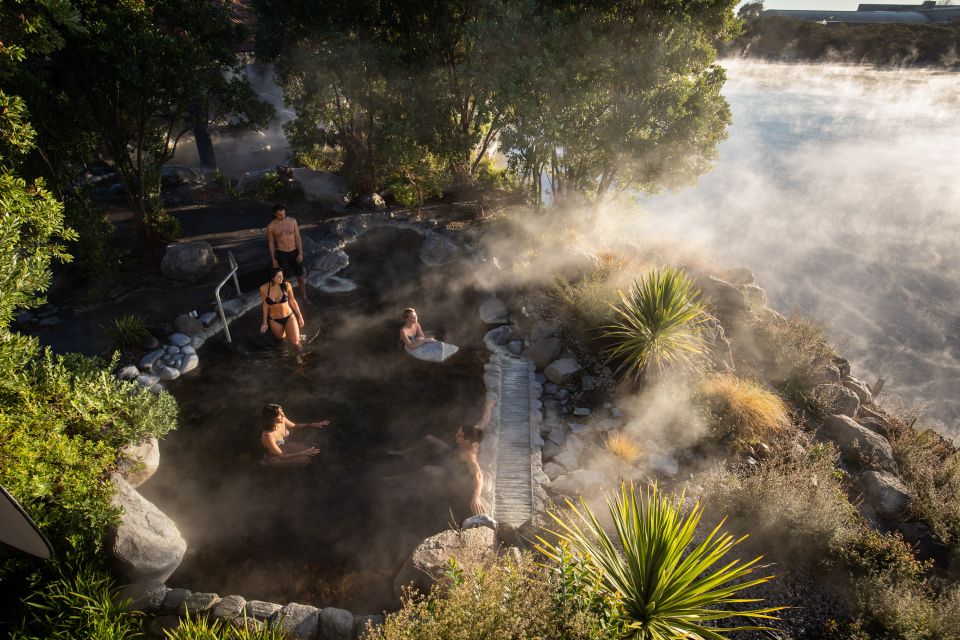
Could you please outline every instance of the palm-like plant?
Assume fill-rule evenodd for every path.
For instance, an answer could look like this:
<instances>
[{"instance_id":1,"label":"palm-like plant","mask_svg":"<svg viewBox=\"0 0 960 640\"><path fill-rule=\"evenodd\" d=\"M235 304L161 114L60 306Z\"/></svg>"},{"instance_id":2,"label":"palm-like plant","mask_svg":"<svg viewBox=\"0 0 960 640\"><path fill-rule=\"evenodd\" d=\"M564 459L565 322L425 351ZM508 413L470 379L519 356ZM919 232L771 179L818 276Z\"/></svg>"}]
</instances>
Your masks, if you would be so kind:
<instances>
[{"instance_id":1,"label":"palm-like plant","mask_svg":"<svg viewBox=\"0 0 960 640\"><path fill-rule=\"evenodd\" d=\"M713 622L738 616L753 620L778 619L772 614L784 607L732 610L728 606L754 603L760 600L737 597L737 592L770 581L771 575L740 581L755 570L760 557L744 563L734 559L717 568L720 559L747 536L737 539L720 531L723 521L702 541L694 545L693 538L702 514L699 501L685 517L681 510L683 495L676 501L660 493L655 484L648 486L645 498L631 485L622 485L620 493L608 504L616 531L616 541L609 536L585 502L581 500L582 511L568 502L573 514L569 519L550 513L560 527L556 544L540 539L540 549L555 562L564 559L564 546L572 548L602 594L614 605L615 615L628 637L640 640L726 640L725 632L769 629L755 624L731 626L712 626Z\"/></svg>"},{"instance_id":2,"label":"palm-like plant","mask_svg":"<svg viewBox=\"0 0 960 640\"><path fill-rule=\"evenodd\" d=\"M605 352L609 359L621 361L617 372L625 370L640 379L651 365L660 370L670 366L693 368L706 351L704 343L696 327L706 319L704 308L698 299L700 294L683 271L670 268L649 272L639 282L635 281L628 294L619 291L620 303L611 306L614 312L614 321L603 328L603 335L613 343Z\"/></svg>"}]
</instances>

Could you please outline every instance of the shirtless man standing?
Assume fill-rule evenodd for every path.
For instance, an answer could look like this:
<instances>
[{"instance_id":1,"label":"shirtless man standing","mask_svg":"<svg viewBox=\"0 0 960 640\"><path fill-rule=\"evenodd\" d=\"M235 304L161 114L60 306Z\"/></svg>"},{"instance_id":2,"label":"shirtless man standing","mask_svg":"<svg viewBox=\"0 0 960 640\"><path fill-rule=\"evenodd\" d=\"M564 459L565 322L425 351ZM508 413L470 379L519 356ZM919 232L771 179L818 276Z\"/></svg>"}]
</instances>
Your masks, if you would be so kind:
<instances>
[{"instance_id":1,"label":"shirtless man standing","mask_svg":"<svg viewBox=\"0 0 960 640\"><path fill-rule=\"evenodd\" d=\"M281 268L286 277L291 278L296 275L301 300L306 301L305 278L305 270L303 266L303 255L301 238L298 224L295 218L287 217L284 204L276 204L273 208L274 221L267 226L268 245L272 266Z\"/></svg>"}]
</instances>

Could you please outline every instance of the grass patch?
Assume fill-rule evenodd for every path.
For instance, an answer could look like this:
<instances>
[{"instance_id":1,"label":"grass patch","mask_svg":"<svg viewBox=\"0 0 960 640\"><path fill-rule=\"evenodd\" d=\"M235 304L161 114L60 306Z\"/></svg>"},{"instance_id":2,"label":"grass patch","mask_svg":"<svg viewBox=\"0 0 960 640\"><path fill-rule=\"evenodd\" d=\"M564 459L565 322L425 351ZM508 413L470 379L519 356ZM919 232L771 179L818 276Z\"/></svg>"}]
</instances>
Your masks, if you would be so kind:
<instances>
[{"instance_id":1,"label":"grass patch","mask_svg":"<svg viewBox=\"0 0 960 640\"><path fill-rule=\"evenodd\" d=\"M632 466L639 459L642 451L640 444L635 437L628 433L624 432L609 433L604 440L604 446L605 450L614 456Z\"/></svg>"},{"instance_id":2,"label":"grass patch","mask_svg":"<svg viewBox=\"0 0 960 640\"><path fill-rule=\"evenodd\" d=\"M597 338L597 330L613 321L613 306L618 300L618 291L629 286L632 276L638 268L637 264L626 258L611 254L601 255L595 268L575 280L571 280L564 277L559 278L550 290L550 296L562 308L561 320L566 330L576 335L583 341L589 342Z\"/></svg>"},{"instance_id":3,"label":"grass patch","mask_svg":"<svg viewBox=\"0 0 960 640\"><path fill-rule=\"evenodd\" d=\"M758 383L727 374L708 377L700 386L700 392L708 408L715 418L715 435L722 440L731 439L737 441L768 441L781 435L791 427L791 419L788 406L778 395L768 390Z\"/></svg>"},{"instance_id":4,"label":"grass patch","mask_svg":"<svg viewBox=\"0 0 960 640\"><path fill-rule=\"evenodd\" d=\"M280 627L272 625L245 625L246 619L241 619L231 625L220 620L213 620L198 615L198 617L181 619L179 626L171 630L164 630L165 640L293 640L290 635Z\"/></svg>"},{"instance_id":5,"label":"grass patch","mask_svg":"<svg viewBox=\"0 0 960 640\"><path fill-rule=\"evenodd\" d=\"M110 351L123 351L127 349L139 347L150 335L144 320L140 317L132 314L127 314L117 318L111 323L101 327L104 340Z\"/></svg>"}]
</instances>

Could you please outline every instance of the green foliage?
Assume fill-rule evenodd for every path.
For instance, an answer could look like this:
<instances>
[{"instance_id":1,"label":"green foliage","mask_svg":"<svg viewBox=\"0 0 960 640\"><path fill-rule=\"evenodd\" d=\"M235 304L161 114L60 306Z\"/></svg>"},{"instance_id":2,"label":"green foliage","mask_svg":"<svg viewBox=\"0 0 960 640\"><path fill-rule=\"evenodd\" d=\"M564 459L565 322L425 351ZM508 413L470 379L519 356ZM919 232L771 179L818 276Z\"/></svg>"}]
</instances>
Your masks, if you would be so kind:
<instances>
[{"instance_id":1,"label":"green foliage","mask_svg":"<svg viewBox=\"0 0 960 640\"><path fill-rule=\"evenodd\" d=\"M429 199L441 196L448 181L444 164L435 156L425 149L412 144L398 150L398 159L393 170L395 174L389 183L397 203L407 207L419 208Z\"/></svg>"},{"instance_id":2,"label":"green foliage","mask_svg":"<svg viewBox=\"0 0 960 640\"><path fill-rule=\"evenodd\" d=\"M255 196L261 200L274 201L289 201L303 194L298 185L295 181L284 180L276 171L270 171L261 176L256 185Z\"/></svg>"},{"instance_id":3,"label":"green foliage","mask_svg":"<svg viewBox=\"0 0 960 640\"><path fill-rule=\"evenodd\" d=\"M63 558L88 558L100 548L106 526L116 521L117 511L109 502L113 490L108 477L121 448L150 436L161 436L176 426L177 409L174 399L167 393L155 395L132 382L120 381L109 373L115 362L106 367L100 361L79 355L55 356L47 352L25 364L23 369L6 373L0 387L0 430L9 435L0 441L0 481L28 512ZM22 555L9 555L0 569L0 575L15 569L24 561Z\"/></svg>"},{"instance_id":4,"label":"green foliage","mask_svg":"<svg viewBox=\"0 0 960 640\"><path fill-rule=\"evenodd\" d=\"M214 183L223 189L226 195L231 199L238 199L241 195L239 190L228 177L225 176L219 168L215 172L213 178Z\"/></svg>"},{"instance_id":5,"label":"green foliage","mask_svg":"<svg viewBox=\"0 0 960 640\"><path fill-rule=\"evenodd\" d=\"M129 314L118 317L110 324L102 327L105 335L105 341L111 351L122 351L126 349L139 346L150 334L142 318L133 314Z\"/></svg>"},{"instance_id":6,"label":"green foliage","mask_svg":"<svg viewBox=\"0 0 960 640\"><path fill-rule=\"evenodd\" d=\"M108 276L108 272L119 265L119 256L116 249L110 245L114 227L106 218L103 211L93 203L91 196L87 191L77 190L63 197L65 222L75 233L75 237L67 246L70 253L77 261L78 265L91 275L98 276Z\"/></svg>"},{"instance_id":7,"label":"green foliage","mask_svg":"<svg viewBox=\"0 0 960 640\"><path fill-rule=\"evenodd\" d=\"M566 640L601 640L605 627L602 618L591 606L591 596L580 589L581 584L571 564L558 567L538 567L527 557L522 557L519 563L504 559L488 567L456 567L455 578L443 587L435 587L426 598L418 599L408 592L400 610L388 616L384 625L376 629L373 637L382 640L447 640L451 638L509 638L517 640L533 640L537 638L562 638Z\"/></svg>"},{"instance_id":8,"label":"green foliage","mask_svg":"<svg viewBox=\"0 0 960 640\"><path fill-rule=\"evenodd\" d=\"M721 640L726 632L766 629L752 624L727 627L714 627L713 622L742 616L752 621L774 619L779 607L738 609L729 606L756 603L757 599L737 597L738 592L768 581L769 577L746 579L756 568L759 557L744 563L734 559L722 567L717 564L742 540L720 531L720 525L698 543L693 540L703 511L698 501L685 516L682 509L684 496L674 499L661 493L655 484L638 497L633 484L624 486L608 505L616 536L611 538L589 507L581 500L582 511L569 503L573 516L562 517L552 514L560 529L557 535L575 551L599 592L618 609L616 614L626 634L642 640L668 640L682 635ZM555 561L563 560L563 550L541 538L542 550Z\"/></svg>"},{"instance_id":9,"label":"green foliage","mask_svg":"<svg viewBox=\"0 0 960 640\"><path fill-rule=\"evenodd\" d=\"M179 626L172 630L164 630L164 636L166 640L286 640L291 637L283 628L273 625L264 625L255 627L242 624L245 620L233 624L225 623L220 620L211 620L205 617L188 618L181 620Z\"/></svg>"},{"instance_id":10,"label":"green foliage","mask_svg":"<svg viewBox=\"0 0 960 640\"><path fill-rule=\"evenodd\" d=\"M76 640L81 638L92 640L128 640L145 637L141 630L141 614L129 610L128 602L116 602L113 597L114 593L112 579L107 575L84 564L77 567L63 566L58 577L45 583L26 599L23 619L20 628L12 633L11 640Z\"/></svg>"},{"instance_id":11,"label":"green foliage","mask_svg":"<svg viewBox=\"0 0 960 640\"><path fill-rule=\"evenodd\" d=\"M699 295L684 272L670 268L653 271L634 283L628 294L619 291L620 303L613 306L614 320L603 328L604 337L612 342L606 353L609 359L619 361L617 372L625 371L638 379L645 375L651 366L658 371L668 368L694 369L705 352L703 341L696 328L705 318L705 311L698 299Z\"/></svg>"}]
</instances>

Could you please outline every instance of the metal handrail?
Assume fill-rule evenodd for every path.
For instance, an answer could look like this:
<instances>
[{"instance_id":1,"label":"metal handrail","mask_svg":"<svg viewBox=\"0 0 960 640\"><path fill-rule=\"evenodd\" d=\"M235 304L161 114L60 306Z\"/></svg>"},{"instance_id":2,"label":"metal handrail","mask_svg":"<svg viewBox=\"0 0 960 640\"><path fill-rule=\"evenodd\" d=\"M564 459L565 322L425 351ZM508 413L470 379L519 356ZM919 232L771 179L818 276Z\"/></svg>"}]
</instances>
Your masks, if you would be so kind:
<instances>
[{"instance_id":1,"label":"metal handrail","mask_svg":"<svg viewBox=\"0 0 960 640\"><path fill-rule=\"evenodd\" d=\"M228 260L231 267L230 271L218 285L215 289L215 298L219 315L224 331L227 342L231 343L232 341L227 321L223 310L222 301L220 295L220 291L224 284L232 277L234 281L235 286L238 296L242 294L236 273L238 269L238 265L231 251L228 251Z\"/></svg>"}]
</instances>

